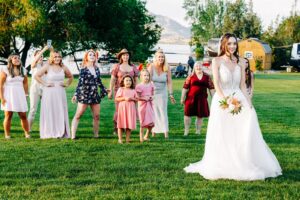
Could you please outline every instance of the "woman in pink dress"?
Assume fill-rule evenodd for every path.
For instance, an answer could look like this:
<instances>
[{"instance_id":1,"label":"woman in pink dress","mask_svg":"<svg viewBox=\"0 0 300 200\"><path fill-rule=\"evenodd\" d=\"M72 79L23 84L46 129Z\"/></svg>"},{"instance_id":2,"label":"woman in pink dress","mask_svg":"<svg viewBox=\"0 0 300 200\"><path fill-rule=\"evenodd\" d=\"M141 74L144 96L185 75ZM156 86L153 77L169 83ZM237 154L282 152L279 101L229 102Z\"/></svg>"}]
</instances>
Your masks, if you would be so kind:
<instances>
[{"instance_id":1,"label":"woman in pink dress","mask_svg":"<svg viewBox=\"0 0 300 200\"><path fill-rule=\"evenodd\" d=\"M130 56L131 56L130 52L126 49L122 49L117 55L117 59L119 60L119 63L113 66L111 73L110 87L109 88L108 98L111 99L113 98L113 94L117 92L121 82L124 75L130 75L133 79L134 86L137 82L139 71L135 65L131 64ZM114 134L116 134L117 130L117 116L118 102L115 102L115 111L113 120L114 122Z\"/></svg>"},{"instance_id":2,"label":"woman in pink dress","mask_svg":"<svg viewBox=\"0 0 300 200\"><path fill-rule=\"evenodd\" d=\"M6 139L11 139L10 133L11 123L13 112L17 112L21 120L21 124L25 134L25 138L30 138L29 131L28 121L26 116L26 112L28 111L26 96L28 93L28 83L26 74L25 70L21 65L20 56L15 54L9 56L8 60L8 64L7 68L4 68L0 75L0 92L1 106L1 110L4 110L5 114L3 125Z\"/></svg>"},{"instance_id":3,"label":"woman in pink dress","mask_svg":"<svg viewBox=\"0 0 300 200\"><path fill-rule=\"evenodd\" d=\"M73 80L73 76L67 67L62 63L62 58L58 51L54 51L50 53L49 63L45 65L42 69L38 71L35 77L36 80L43 85L43 97L41 101L40 126L40 136L42 139L51 138L69 138L70 134L67 99L65 89L65 88L69 86ZM45 75L46 77L46 81L41 78ZM65 84L64 81L67 76L68 80Z\"/></svg>"},{"instance_id":4,"label":"woman in pink dress","mask_svg":"<svg viewBox=\"0 0 300 200\"><path fill-rule=\"evenodd\" d=\"M115 101L118 102L117 124L118 132L118 142L123 144L122 139L122 134L124 129L126 133L126 143L130 143L130 139L131 131L136 128L136 121L137 115L136 106L135 104L137 100L137 95L135 90L134 89L133 78L129 75L125 75L122 79L120 86L116 94Z\"/></svg>"},{"instance_id":5,"label":"woman in pink dress","mask_svg":"<svg viewBox=\"0 0 300 200\"><path fill-rule=\"evenodd\" d=\"M150 82L150 74L148 70L144 68L141 72L140 79L141 77L142 82L136 86L136 91L138 95L138 109L140 124L140 142L142 142L149 139L149 134L154 126L154 113L152 100L153 100L154 91L154 87L153 83ZM145 137L143 136L144 134L144 130L146 127L147 131Z\"/></svg>"}]
</instances>

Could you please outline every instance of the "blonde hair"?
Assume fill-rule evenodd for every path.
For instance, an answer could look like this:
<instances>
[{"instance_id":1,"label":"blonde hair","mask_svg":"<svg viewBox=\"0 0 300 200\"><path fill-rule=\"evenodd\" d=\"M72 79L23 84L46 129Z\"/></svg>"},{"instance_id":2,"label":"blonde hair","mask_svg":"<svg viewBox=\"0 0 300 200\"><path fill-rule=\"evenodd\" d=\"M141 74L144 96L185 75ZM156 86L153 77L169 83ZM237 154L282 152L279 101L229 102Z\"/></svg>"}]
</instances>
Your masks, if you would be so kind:
<instances>
[{"instance_id":1,"label":"blonde hair","mask_svg":"<svg viewBox=\"0 0 300 200\"><path fill-rule=\"evenodd\" d=\"M195 73L195 68L196 66L200 66L202 71L203 71L203 66L202 68L203 61L196 61L193 67L193 69L191 73L191 75L194 75Z\"/></svg>"},{"instance_id":2,"label":"blonde hair","mask_svg":"<svg viewBox=\"0 0 300 200\"><path fill-rule=\"evenodd\" d=\"M54 64L54 56L55 54L59 54L61 58L61 60L59 64L59 66L63 67L61 66L63 66L62 61L62 57L60 53L61 52L55 51L51 51L50 54L49 60L48 61L50 65Z\"/></svg>"},{"instance_id":3,"label":"blonde hair","mask_svg":"<svg viewBox=\"0 0 300 200\"><path fill-rule=\"evenodd\" d=\"M146 72L147 74L148 72L149 78L149 82L151 82L151 76L150 72L146 69L142 69L140 73L140 79L142 76L142 74Z\"/></svg>"},{"instance_id":4,"label":"blonde hair","mask_svg":"<svg viewBox=\"0 0 300 200\"><path fill-rule=\"evenodd\" d=\"M159 54L163 54L164 58L163 69L164 72L167 72L169 68L168 65L168 63L167 63L165 55L162 49L158 49L155 54L154 59L154 64L157 64L158 60L157 57Z\"/></svg>"},{"instance_id":5,"label":"blonde hair","mask_svg":"<svg viewBox=\"0 0 300 200\"><path fill-rule=\"evenodd\" d=\"M87 61L88 63L88 54L89 52L93 52L95 56L96 59L95 60L93 64L94 64L95 67L96 65L97 60L98 62L98 53L92 49L88 50L87 52L85 52L83 60L82 67L86 67Z\"/></svg>"}]
</instances>

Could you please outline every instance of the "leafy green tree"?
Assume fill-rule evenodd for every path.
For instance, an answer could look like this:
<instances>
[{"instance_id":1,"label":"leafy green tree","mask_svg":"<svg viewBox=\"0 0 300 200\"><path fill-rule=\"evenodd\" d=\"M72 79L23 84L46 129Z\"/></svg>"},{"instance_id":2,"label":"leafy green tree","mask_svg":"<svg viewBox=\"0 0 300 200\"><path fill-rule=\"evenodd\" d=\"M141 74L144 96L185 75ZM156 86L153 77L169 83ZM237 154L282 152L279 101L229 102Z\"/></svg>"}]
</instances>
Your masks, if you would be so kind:
<instances>
[{"instance_id":1,"label":"leafy green tree","mask_svg":"<svg viewBox=\"0 0 300 200\"><path fill-rule=\"evenodd\" d=\"M225 5L223 1L215 0L200 1L198 0L185 0L184 5L185 10L186 8L187 14L187 18L191 20L192 26L192 39L191 44L204 44L211 38L216 37L220 37L222 34L223 21L225 10Z\"/></svg>"},{"instance_id":2,"label":"leafy green tree","mask_svg":"<svg viewBox=\"0 0 300 200\"><path fill-rule=\"evenodd\" d=\"M259 38L261 35L262 30L261 21L257 15L253 12L253 5L252 0L250 1L248 5L246 4L244 0L237 0L234 2L228 2L226 5L226 10L225 14L224 19L223 33L229 32L233 33L239 38L244 38L255 37Z\"/></svg>"},{"instance_id":3,"label":"leafy green tree","mask_svg":"<svg viewBox=\"0 0 300 200\"><path fill-rule=\"evenodd\" d=\"M285 18L275 27L274 28L271 24L268 28L263 34L262 36L262 40L269 43L272 48L273 51L272 56L272 68L275 69L280 69L280 66L285 65L289 62L290 58L292 44L300 41L300 16L296 14L294 14L289 17Z\"/></svg>"},{"instance_id":4,"label":"leafy green tree","mask_svg":"<svg viewBox=\"0 0 300 200\"><path fill-rule=\"evenodd\" d=\"M78 51L93 48L102 48L114 53L125 47L132 51L135 59L143 61L152 53L150 49L156 44L160 37L161 28L155 22L154 18L147 11L145 7L145 2L140 0L75 0L68 1L52 0L18 0L16 1L9 0L0 2L0 11L1 15L0 22L1 27L0 52L0 57L5 58L14 51L22 54L22 62L25 62L29 48L44 45L47 39L52 39L54 48L62 51L63 55L71 55ZM15 44L19 41L24 44L20 47Z\"/></svg>"}]
</instances>

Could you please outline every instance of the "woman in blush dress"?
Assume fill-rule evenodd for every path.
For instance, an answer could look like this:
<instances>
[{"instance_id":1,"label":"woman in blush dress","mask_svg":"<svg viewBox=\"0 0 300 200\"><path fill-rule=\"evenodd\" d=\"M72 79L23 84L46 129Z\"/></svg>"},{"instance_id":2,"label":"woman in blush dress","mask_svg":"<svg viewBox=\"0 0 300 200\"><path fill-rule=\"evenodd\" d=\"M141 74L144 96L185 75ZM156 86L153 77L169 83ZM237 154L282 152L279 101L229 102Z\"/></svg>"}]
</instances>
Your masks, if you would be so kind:
<instances>
[{"instance_id":1,"label":"woman in blush dress","mask_svg":"<svg viewBox=\"0 0 300 200\"><path fill-rule=\"evenodd\" d=\"M153 129L152 130L152 134L153 138L156 133L164 133L165 138L167 139L169 135L168 132L169 132L168 109L167 111L168 103L168 89L169 91L169 97L172 104L175 104L175 100L173 94L171 71L166 61L164 52L160 48L155 54L154 63L147 68L151 75L154 86L154 95L153 100L154 116L155 120Z\"/></svg>"},{"instance_id":2,"label":"woman in blush dress","mask_svg":"<svg viewBox=\"0 0 300 200\"><path fill-rule=\"evenodd\" d=\"M269 177L275 177L281 175L281 168L276 158L263 139L256 113L246 89L245 82L245 71L246 63L244 59L238 56L238 47L237 38L232 34L228 33L222 36L219 56L213 59L212 65L214 85L216 92L212 99L211 106L211 111L208 123L204 154L202 160L196 163L191 164L183 170L189 173L198 173L206 179L214 180L219 179L250 180L262 180ZM238 113L233 114L230 110L230 106L223 108L221 103L230 99L233 95L236 100L240 101L242 108Z\"/></svg>"},{"instance_id":3,"label":"woman in blush dress","mask_svg":"<svg viewBox=\"0 0 300 200\"><path fill-rule=\"evenodd\" d=\"M4 68L0 74L0 90L1 108L4 112L5 116L3 123L4 130L6 139L10 139L11 121L13 116L13 112L17 112L21 120L21 124L25 134L25 138L30 138L29 131L28 121L26 116L26 112L28 111L26 96L28 93L28 83L25 69L22 67L20 57L16 54L11 54L8 59L8 64L7 68Z\"/></svg>"},{"instance_id":4,"label":"woman in blush dress","mask_svg":"<svg viewBox=\"0 0 300 200\"><path fill-rule=\"evenodd\" d=\"M73 80L73 76L69 70L62 62L62 58L59 52L53 50L50 54L49 63L46 65L36 74L35 79L43 85L43 97L41 101L40 126L40 136L42 139L51 138L69 138L70 134L67 99L65 89L65 88L69 86ZM68 80L65 84L64 81L67 76ZM44 76L46 77L46 81L41 78Z\"/></svg>"}]
</instances>

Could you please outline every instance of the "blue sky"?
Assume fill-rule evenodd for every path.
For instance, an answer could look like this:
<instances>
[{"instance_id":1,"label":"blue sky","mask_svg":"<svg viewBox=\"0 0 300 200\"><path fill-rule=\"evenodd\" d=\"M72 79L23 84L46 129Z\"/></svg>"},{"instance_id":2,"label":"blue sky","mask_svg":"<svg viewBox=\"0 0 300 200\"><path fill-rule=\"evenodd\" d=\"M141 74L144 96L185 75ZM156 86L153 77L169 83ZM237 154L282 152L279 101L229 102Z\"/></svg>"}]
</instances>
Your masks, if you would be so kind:
<instances>
[{"instance_id":1,"label":"blue sky","mask_svg":"<svg viewBox=\"0 0 300 200\"><path fill-rule=\"evenodd\" d=\"M270 25L271 21L275 21L278 14L281 17L285 17L290 15L290 11L292 10L292 6L296 0L253 0L254 12L256 12L261 19L264 28ZM175 20L181 24L185 26L189 26L188 22L184 20L185 15L185 11L182 7L184 0L147 0L147 4L146 6L149 11L155 14L164 15L162 16L167 16ZM300 0L298 0L297 8L298 14L300 11ZM246 0L247 3L250 0Z\"/></svg>"}]
</instances>

